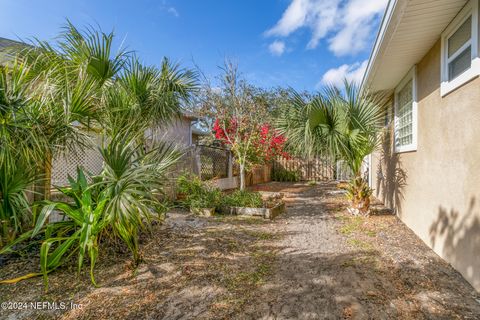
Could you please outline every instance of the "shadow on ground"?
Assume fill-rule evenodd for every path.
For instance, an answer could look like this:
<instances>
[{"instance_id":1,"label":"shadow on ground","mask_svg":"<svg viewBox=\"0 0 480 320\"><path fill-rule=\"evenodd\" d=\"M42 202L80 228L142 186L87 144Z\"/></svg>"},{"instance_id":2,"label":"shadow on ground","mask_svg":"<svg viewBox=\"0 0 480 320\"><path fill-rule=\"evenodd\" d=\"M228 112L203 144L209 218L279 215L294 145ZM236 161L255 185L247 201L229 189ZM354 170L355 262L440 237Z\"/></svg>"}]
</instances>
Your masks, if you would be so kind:
<instances>
[{"instance_id":1,"label":"shadow on ground","mask_svg":"<svg viewBox=\"0 0 480 320\"><path fill-rule=\"evenodd\" d=\"M102 255L96 273L100 288L90 286L86 274L76 280L74 265L51 274L49 292L45 294L41 279L32 279L13 286L0 286L1 299L16 301L71 301L84 305L80 310L32 312L32 311L1 313L0 318L28 319L33 318L94 319L457 319L476 319L480 313L480 306L475 300L473 290L457 272L433 253L395 217L352 218L344 213L345 204L341 194L332 183L309 186L305 184L271 183L257 187L263 190L284 192L287 203L287 213L272 221L234 217L198 218L183 212L171 212L166 224L154 226L152 235L141 238L144 261L138 269L133 269L129 262L128 253L112 248L108 255ZM19 259L0 269L0 278L20 275L36 268L37 260Z\"/></svg>"}]
</instances>

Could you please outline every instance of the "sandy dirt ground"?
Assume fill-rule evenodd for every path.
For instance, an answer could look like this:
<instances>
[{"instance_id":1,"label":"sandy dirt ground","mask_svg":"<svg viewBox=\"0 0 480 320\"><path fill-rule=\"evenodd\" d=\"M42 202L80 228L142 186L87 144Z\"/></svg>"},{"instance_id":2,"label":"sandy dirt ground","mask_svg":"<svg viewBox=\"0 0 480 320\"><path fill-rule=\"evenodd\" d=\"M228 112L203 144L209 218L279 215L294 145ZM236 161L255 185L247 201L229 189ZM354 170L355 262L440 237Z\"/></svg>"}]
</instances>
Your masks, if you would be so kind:
<instances>
[{"instance_id":1,"label":"sandy dirt ground","mask_svg":"<svg viewBox=\"0 0 480 320\"><path fill-rule=\"evenodd\" d=\"M170 212L165 223L154 226L151 235L142 236L143 263L136 269L131 266L128 252L122 247L111 245L104 249L96 269L98 289L89 284L87 272L76 278L74 264L50 274L50 290L45 294L41 278L30 279L17 284L0 286L0 301L66 303L65 310L0 310L0 319L353 319L480 319L480 296L454 269L436 255L394 216L376 216L368 218L351 217L346 213L344 198L334 184L320 184L312 187L302 183L268 183L254 189L284 192L288 211L272 221L256 218L224 217L200 218L181 211ZM12 278L38 269L38 256L32 253L20 258L10 258L0 268L0 279Z\"/></svg>"},{"instance_id":2,"label":"sandy dirt ground","mask_svg":"<svg viewBox=\"0 0 480 320\"><path fill-rule=\"evenodd\" d=\"M441 259L394 216L352 217L346 213L344 198L333 184L324 184L311 188L286 186L272 184L269 189L283 190L289 203L288 212L277 220L277 232L287 235L279 242L278 260L273 278L259 290L263 291L262 303L258 306L251 306L246 313L251 319L480 319L480 298L472 287L449 265Z\"/></svg>"}]
</instances>

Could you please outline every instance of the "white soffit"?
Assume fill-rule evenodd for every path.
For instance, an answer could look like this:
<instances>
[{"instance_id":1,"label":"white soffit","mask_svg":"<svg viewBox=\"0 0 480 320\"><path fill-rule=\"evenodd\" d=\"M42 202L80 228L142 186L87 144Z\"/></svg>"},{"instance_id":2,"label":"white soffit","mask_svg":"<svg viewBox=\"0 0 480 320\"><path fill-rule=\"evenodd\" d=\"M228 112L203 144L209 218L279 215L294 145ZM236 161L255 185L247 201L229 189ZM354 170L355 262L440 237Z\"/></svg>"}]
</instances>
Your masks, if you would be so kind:
<instances>
[{"instance_id":1,"label":"white soffit","mask_svg":"<svg viewBox=\"0 0 480 320\"><path fill-rule=\"evenodd\" d=\"M376 41L372 52L363 83L363 85L376 91L393 89L407 73L414 64L418 63L440 38L442 32L466 3L468 0L390 0Z\"/></svg>"}]
</instances>

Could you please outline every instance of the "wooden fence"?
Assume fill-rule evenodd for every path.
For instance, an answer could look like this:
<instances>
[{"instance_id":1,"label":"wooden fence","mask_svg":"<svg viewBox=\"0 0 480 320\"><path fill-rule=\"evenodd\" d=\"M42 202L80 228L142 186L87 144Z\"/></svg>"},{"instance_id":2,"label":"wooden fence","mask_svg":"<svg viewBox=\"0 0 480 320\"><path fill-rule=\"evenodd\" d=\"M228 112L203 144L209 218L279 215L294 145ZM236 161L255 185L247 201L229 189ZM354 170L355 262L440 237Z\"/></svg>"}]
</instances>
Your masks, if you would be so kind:
<instances>
[{"instance_id":1,"label":"wooden fence","mask_svg":"<svg viewBox=\"0 0 480 320\"><path fill-rule=\"evenodd\" d=\"M335 162L335 161L327 157L317 157L309 159L294 157L288 159L281 157L274 160L272 169L274 174L277 171L285 170L298 173L300 180L306 181L320 181L343 180L349 179L351 175L347 167L340 161Z\"/></svg>"}]
</instances>

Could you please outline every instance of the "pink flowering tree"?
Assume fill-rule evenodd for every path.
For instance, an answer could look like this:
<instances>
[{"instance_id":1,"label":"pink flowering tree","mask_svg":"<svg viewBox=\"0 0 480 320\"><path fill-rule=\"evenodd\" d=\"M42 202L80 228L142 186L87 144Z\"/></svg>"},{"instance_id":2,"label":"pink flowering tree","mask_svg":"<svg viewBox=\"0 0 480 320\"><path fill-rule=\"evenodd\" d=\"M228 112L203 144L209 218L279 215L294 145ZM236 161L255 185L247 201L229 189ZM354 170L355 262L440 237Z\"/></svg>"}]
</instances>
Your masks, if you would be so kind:
<instances>
[{"instance_id":1,"label":"pink flowering tree","mask_svg":"<svg viewBox=\"0 0 480 320\"><path fill-rule=\"evenodd\" d=\"M242 122L235 119L226 119L216 118L213 129L216 139L221 141L225 144L230 146L235 157L235 161L239 164L240 174L240 190L245 190L245 178L246 172L256 165L262 164L270 160L279 155L288 156L283 150L286 142L285 137L272 128L270 124L266 123L261 123L244 118Z\"/></svg>"},{"instance_id":2,"label":"pink flowering tree","mask_svg":"<svg viewBox=\"0 0 480 320\"><path fill-rule=\"evenodd\" d=\"M245 190L245 175L253 166L264 163L276 156L283 153L285 138L281 135L270 125L271 113L270 106L259 89L249 84L239 76L237 65L227 60L222 69L223 73L215 87L208 83L203 93L204 96L201 103L201 109L209 111L200 113L213 120L212 131L216 139L229 146L240 169L240 189Z\"/></svg>"}]
</instances>

